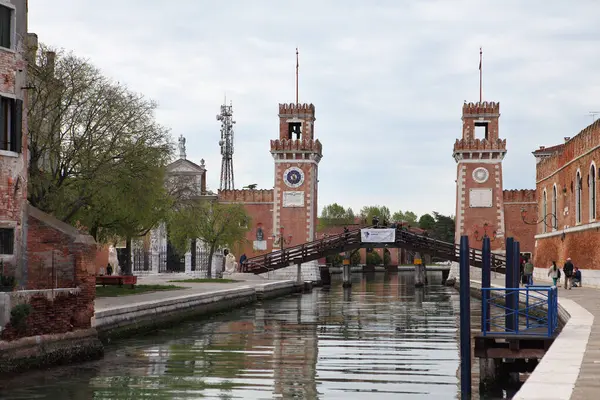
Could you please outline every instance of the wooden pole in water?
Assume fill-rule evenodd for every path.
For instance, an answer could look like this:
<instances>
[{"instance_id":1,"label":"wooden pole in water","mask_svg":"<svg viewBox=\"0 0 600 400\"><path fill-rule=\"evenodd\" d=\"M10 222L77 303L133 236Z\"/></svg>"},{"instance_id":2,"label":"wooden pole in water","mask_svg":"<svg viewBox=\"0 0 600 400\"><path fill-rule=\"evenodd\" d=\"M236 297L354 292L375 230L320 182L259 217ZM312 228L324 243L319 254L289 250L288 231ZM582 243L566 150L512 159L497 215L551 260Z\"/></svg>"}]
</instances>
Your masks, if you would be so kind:
<instances>
[{"instance_id":1,"label":"wooden pole in water","mask_svg":"<svg viewBox=\"0 0 600 400\"><path fill-rule=\"evenodd\" d=\"M470 308L470 276L469 245L468 235L462 235L460 242L460 334L461 382L461 399L471 399L471 341Z\"/></svg>"}]
</instances>

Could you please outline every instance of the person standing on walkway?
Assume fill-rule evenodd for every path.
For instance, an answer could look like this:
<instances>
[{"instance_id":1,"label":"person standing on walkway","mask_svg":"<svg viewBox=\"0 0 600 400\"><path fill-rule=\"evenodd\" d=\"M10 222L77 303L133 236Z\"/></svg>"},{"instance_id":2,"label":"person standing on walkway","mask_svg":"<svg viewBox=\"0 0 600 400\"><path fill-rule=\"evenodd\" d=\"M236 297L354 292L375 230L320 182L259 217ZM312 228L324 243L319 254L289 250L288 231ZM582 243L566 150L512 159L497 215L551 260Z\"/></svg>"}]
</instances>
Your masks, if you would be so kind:
<instances>
[{"instance_id":1,"label":"person standing on walkway","mask_svg":"<svg viewBox=\"0 0 600 400\"><path fill-rule=\"evenodd\" d=\"M571 261L571 258L567 258L567 259L563 267L563 271L565 276L565 281L564 288L567 289L571 290L572 284L572 280L574 267Z\"/></svg>"},{"instance_id":2,"label":"person standing on walkway","mask_svg":"<svg viewBox=\"0 0 600 400\"><path fill-rule=\"evenodd\" d=\"M549 269L548 274L548 276L552 278L553 282L553 286L557 286L558 279L560 278L560 270L557 266L555 261L552 261L552 265Z\"/></svg>"},{"instance_id":3,"label":"person standing on walkway","mask_svg":"<svg viewBox=\"0 0 600 400\"><path fill-rule=\"evenodd\" d=\"M532 262L528 259L525 264L524 267L524 276L526 277L528 286L529 285L533 285L533 274L534 266Z\"/></svg>"}]
</instances>

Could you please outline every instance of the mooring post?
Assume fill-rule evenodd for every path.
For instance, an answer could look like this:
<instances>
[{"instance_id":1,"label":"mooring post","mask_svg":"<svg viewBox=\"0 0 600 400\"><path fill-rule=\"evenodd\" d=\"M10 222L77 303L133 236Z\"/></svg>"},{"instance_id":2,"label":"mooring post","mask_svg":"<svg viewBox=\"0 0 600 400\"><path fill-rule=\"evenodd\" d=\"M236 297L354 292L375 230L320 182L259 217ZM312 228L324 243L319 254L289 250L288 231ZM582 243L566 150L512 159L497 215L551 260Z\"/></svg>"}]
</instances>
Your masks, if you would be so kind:
<instances>
[{"instance_id":1,"label":"mooring post","mask_svg":"<svg viewBox=\"0 0 600 400\"><path fill-rule=\"evenodd\" d=\"M468 236L462 235L460 242L460 256L459 258L460 264L460 341L461 373L461 399L470 399L471 393L471 341L470 318L470 272L469 245Z\"/></svg>"},{"instance_id":2,"label":"mooring post","mask_svg":"<svg viewBox=\"0 0 600 400\"><path fill-rule=\"evenodd\" d=\"M517 241L513 241L513 283L514 281L513 288L520 288L520 281L521 277L520 272L520 243ZM519 328L519 302L520 300L519 291L514 291L513 298L513 303L512 307L515 311L514 316L514 327L517 332Z\"/></svg>"},{"instance_id":3,"label":"mooring post","mask_svg":"<svg viewBox=\"0 0 600 400\"><path fill-rule=\"evenodd\" d=\"M342 276L343 278L343 285L342 285L344 288L353 286L352 285L351 280L351 267L349 261L350 260L343 260Z\"/></svg>"},{"instance_id":4,"label":"mooring post","mask_svg":"<svg viewBox=\"0 0 600 400\"><path fill-rule=\"evenodd\" d=\"M514 251L514 239L509 236L506 240L505 250L506 248L506 255L505 292L505 325L506 331L514 331L514 304L513 297L514 291L509 289L514 288L514 267L513 269L514 259L513 253Z\"/></svg>"},{"instance_id":5,"label":"mooring post","mask_svg":"<svg viewBox=\"0 0 600 400\"><path fill-rule=\"evenodd\" d=\"M302 270L301 269L302 264L303 263L299 262L297 264L297 283L299 284L303 284L302 274Z\"/></svg>"},{"instance_id":6,"label":"mooring post","mask_svg":"<svg viewBox=\"0 0 600 400\"><path fill-rule=\"evenodd\" d=\"M425 283L425 277L424 268L421 257L419 252L415 252L414 263L415 271L414 269L415 276L414 274L415 282L415 287L423 287Z\"/></svg>"},{"instance_id":7,"label":"mooring post","mask_svg":"<svg viewBox=\"0 0 600 400\"><path fill-rule=\"evenodd\" d=\"M489 237L484 237L482 245L482 281L481 283L482 289L489 289L491 286L491 245ZM482 319L481 324L483 331L490 331L490 304L489 306L490 291L482 290L482 313L481 317Z\"/></svg>"}]
</instances>

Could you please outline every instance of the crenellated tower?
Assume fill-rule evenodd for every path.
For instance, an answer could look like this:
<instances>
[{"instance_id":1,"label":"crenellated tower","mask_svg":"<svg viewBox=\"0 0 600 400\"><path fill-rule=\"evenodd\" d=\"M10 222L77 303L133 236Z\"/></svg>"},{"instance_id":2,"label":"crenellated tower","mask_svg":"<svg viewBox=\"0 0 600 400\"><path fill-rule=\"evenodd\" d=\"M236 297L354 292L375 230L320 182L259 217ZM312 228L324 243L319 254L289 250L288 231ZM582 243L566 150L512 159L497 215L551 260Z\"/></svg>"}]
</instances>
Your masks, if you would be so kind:
<instances>
[{"instance_id":1,"label":"crenellated tower","mask_svg":"<svg viewBox=\"0 0 600 400\"><path fill-rule=\"evenodd\" d=\"M278 234L283 225L285 237L291 236L291 242L287 246L293 245L315 240L318 209L317 210L318 187L318 165L322 157L322 147L320 142L314 139L315 108L313 104L291 104L279 104L279 139L271 141L271 153L274 159L275 169L273 221L273 232Z\"/></svg>"},{"instance_id":2,"label":"crenellated tower","mask_svg":"<svg viewBox=\"0 0 600 400\"><path fill-rule=\"evenodd\" d=\"M461 235L468 235L471 247L481 248L481 238L485 233L492 238L495 232L497 240L491 242L492 250L498 251L503 250L505 229L504 218L502 163L506 153L506 140L499 137L499 127L500 107L498 102L464 103L462 111L462 117L463 127L461 139L457 139L454 145L453 157L457 163L457 175L456 222L455 239L458 244Z\"/></svg>"}]
</instances>

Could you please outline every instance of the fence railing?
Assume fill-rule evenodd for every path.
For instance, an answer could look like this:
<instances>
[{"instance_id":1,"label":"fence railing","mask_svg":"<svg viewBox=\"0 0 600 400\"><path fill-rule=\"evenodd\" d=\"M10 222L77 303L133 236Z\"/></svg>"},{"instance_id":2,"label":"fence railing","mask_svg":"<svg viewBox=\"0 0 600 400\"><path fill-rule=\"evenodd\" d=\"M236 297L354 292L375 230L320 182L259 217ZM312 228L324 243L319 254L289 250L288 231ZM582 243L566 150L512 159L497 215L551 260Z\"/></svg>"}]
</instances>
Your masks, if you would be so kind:
<instances>
[{"instance_id":1,"label":"fence railing","mask_svg":"<svg viewBox=\"0 0 600 400\"><path fill-rule=\"evenodd\" d=\"M552 337L558 326L558 305L557 288L553 286L543 286L529 285L523 288L482 288L482 311L483 317L482 332L483 336L490 334L517 335L529 335L541 337ZM507 297L518 296L519 302L518 308L514 310L507 306ZM507 327L506 319L513 319L513 323L509 324L513 329Z\"/></svg>"}]
</instances>

